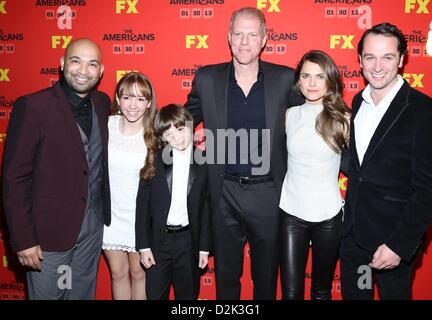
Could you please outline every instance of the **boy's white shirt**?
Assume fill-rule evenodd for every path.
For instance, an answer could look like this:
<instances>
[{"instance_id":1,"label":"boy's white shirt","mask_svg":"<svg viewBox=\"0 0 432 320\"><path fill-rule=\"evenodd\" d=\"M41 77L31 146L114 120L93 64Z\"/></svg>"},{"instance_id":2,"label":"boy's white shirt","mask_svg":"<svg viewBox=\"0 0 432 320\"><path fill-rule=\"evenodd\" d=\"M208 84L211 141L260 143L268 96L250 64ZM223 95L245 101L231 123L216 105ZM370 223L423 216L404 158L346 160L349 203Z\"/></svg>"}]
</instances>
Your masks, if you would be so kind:
<instances>
[{"instance_id":1,"label":"boy's white shirt","mask_svg":"<svg viewBox=\"0 0 432 320\"><path fill-rule=\"evenodd\" d=\"M180 225L185 226L189 225L187 203L187 190L192 148L192 142L185 150L181 151L173 148L173 171L171 197L171 203L167 220L167 225ZM143 249L139 249L139 252L144 252L150 250L150 248ZM200 251L200 254L209 254L209 252L204 251Z\"/></svg>"}]
</instances>

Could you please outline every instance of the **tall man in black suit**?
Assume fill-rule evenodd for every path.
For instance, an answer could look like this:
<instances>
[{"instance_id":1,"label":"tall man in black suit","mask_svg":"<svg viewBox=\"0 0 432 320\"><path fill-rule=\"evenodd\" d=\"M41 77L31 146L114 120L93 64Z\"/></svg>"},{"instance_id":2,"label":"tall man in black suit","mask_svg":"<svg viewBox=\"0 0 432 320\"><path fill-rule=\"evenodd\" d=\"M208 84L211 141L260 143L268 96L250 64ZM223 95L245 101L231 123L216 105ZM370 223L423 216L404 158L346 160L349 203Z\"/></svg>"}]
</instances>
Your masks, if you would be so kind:
<instances>
[{"instance_id":1,"label":"tall man in black suit","mask_svg":"<svg viewBox=\"0 0 432 320\"><path fill-rule=\"evenodd\" d=\"M275 299L277 278L279 203L282 181L286 171L286 151L284 137L284 114L291 95L294 73L290 68L261 61L260 54L266 43L266 24L264 15L259 9L247 7L232 13L228 37L233 58L231 62L202 67L197 71L188 100L185 106L193 116L195 126L203 121L206 131L206 147L208 156L215 151L213 160L217 164L209 164L208 168L211 197L213 240L215 256L216 294L217 299L240 299L240 280L243 270L243 256L245 241L249 242L250 249L252 278L254 285L254 299ZM240 141L236 144L236 137L240 137Z\"/></svg>"},{"instance_id":2,"label":"tall man in black suit","mask_svg":"<svg viewBox=\"0 0 432 320\"><path fill-rule=\"evenodd\" d=\"M358 54L364 77L368 82L367 87L353 98L349 152L351 160L348 172L349 177L344 220L344 236L341 247L341 284L343 299L373 299L372 273L376 277L380 299L410 299L413 261L432 217L432 99L409 86L398 73L398 69L402 67L407 48L407 43L402 33L397 27L386 22L375 26L364 33L358 45Z\"/></svg>"},{"instance_id":3,"label":"tall man in black suit","mask_svg":"<svg viewBox=\"0 0 432 320\"><path fill-rule=\"evenodd\" d=\"M94 90L104 70L100 48L92 41L87 39L76 39L69 44L60 62L64 77L52 87L20 98L15 102L9 124L4 156L3 177L3 199L12 249L17 253L20 263L30 269L27 273L28 295L29 299L94 299L97 274L101 251L103 223L110 224L110 197L107 162L108 120L110 100L107 94Z\"/></svg>"}]
</instances>

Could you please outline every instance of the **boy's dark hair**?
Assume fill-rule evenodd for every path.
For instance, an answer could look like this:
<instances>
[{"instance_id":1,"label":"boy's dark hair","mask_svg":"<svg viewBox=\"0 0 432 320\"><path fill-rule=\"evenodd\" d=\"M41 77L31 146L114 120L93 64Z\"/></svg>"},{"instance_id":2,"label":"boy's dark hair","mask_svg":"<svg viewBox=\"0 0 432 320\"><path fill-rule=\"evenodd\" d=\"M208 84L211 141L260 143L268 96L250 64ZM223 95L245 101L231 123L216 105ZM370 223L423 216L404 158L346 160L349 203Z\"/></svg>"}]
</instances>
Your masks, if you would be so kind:
<instances>
[{"instance_id":1,"label":"boy's dark hair","mask_svg":"<svg viewBox=\"0 0 432 320\"><path fill-rule=\"evenodd\" d=\"M153 148L148 148L147 155L144 167L140 170L140 177L146 180L150 180L156 175L155 158L155 154L161 151L166 145L166 141L163 141L162 136L165 131L170 128L171 124L177 128L189 125L189 123L192 127L193 119L190 113L182 106L175 104L169 104L159 109L155 117L153 126L156 144L155 143Z\"/></svg>"},{"instance_id":2,"label":"boy's dark hair","mask_svg":"<svg viewBox=\"0 0 432 320\"><path fill-rule=\"evenodd\" d=\"M154 130L156 139L160 141L160 145L159 148L163 148L167 142L162 141L162 136L164 132L170 128L171 124L177 128L185 126L188 124L192 124L193 119L190 113L183 107L179 105L175 104L169 104L169 105L162 107L158 112L155 117L154 124Z\"/></svg>"}]
</instances>

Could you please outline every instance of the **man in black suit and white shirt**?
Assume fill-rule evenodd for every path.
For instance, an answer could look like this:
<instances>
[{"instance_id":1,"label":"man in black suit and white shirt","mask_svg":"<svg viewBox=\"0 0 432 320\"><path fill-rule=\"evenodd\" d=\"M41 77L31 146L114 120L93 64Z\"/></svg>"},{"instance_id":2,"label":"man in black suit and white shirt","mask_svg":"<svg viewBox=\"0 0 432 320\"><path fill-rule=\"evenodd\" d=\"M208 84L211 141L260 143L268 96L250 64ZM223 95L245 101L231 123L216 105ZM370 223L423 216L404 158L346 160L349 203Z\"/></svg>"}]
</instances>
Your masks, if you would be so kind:
<instances>
[{"instance_id":1,"label":"man in black suit and white shirt","mask_svg":"<svg viewBox=\"0 0 432 320\"><path fill-rule=\"evenodd\" d=\"M402 33L397 27L387 23L382 23L366 31L359 42L358 49L360 64L368 84L364 90L353 98L349 151L351 160L348 172L349 177L344 220L344 236L341 247L341 284L343 299L373 299L372 272L376 277L380 299L410 299L413 261L432 217L432 99L409 86L397 72L403 65L407 47L407 43Z\"/></svg>"},{"instance_id":2,"label":"man in black suit and white shirt","mask_svg":"<svg viewBox=\"0 0 432 320\"><path fill-rule=\"evenodd\" d=\"M279 203L282 181L286 171L286 156L284 122L284 115L290 99L294 73L290 68L261 61L260 54L266 43L266 24L264 14L256 8L242 8L232 13L228 38L233 58L231 62L206 66L198 69L185 107L193 115L195 127L202 121L206 130L206 144L207 154L215 150L215 164L208 165L209 180L211 195L213 242L215 257L216 295L217 299L240 299L240 280L243 270L243 256L245 241L249 242L250 249L252 278L254 285L254 299L275 299L277 278ZM298 104L303 103L298 96ZM235 143L240 136L240 143Z\"/></svg>"}]
</instances>

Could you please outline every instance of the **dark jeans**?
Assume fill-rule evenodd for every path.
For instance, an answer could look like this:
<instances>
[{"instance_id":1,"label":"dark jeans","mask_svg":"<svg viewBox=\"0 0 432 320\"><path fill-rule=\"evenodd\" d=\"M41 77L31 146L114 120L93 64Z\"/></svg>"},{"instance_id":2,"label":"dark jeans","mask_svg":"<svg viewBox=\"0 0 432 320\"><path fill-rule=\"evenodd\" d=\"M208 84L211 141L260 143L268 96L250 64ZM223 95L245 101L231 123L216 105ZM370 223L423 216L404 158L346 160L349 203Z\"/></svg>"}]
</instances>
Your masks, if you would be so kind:
<instances>
[{"instance_id":1,"label":"dark jeans","mask_svg":"<svg viewBox=\"0 0 432 320\"><path fill-rule=\"evenodd\" d=\"M373 281L376 281L380 298L384 300L407 300L411 299L412 289L412 283L413 263L408 263L402 260L397 268L386 270L369 269L368 264L371 263L374 252L363 248L357 244L353 230L352 228L349 233L343 237L340 252L341 285L342 297L345 300L372 300L374 295Z\"/></svg>"},{"instance_id":2,"label":"dark jeans","mask_svg":"<svg viewBox=\"0 0 432 320\"><path fill-rule=\"evenodd\" d=\"M281 274L282 300L304 300L304 281L310 243L312 240L312 278L311 299L323 300L327 300L331 299L331 292L334 273L337 261L342 231L342 211L332 218L321 222L310 222L306 221L284 212L281 213L280 226L281 248L281 262L280 260Z\"/></svg>"}]
</instances>

